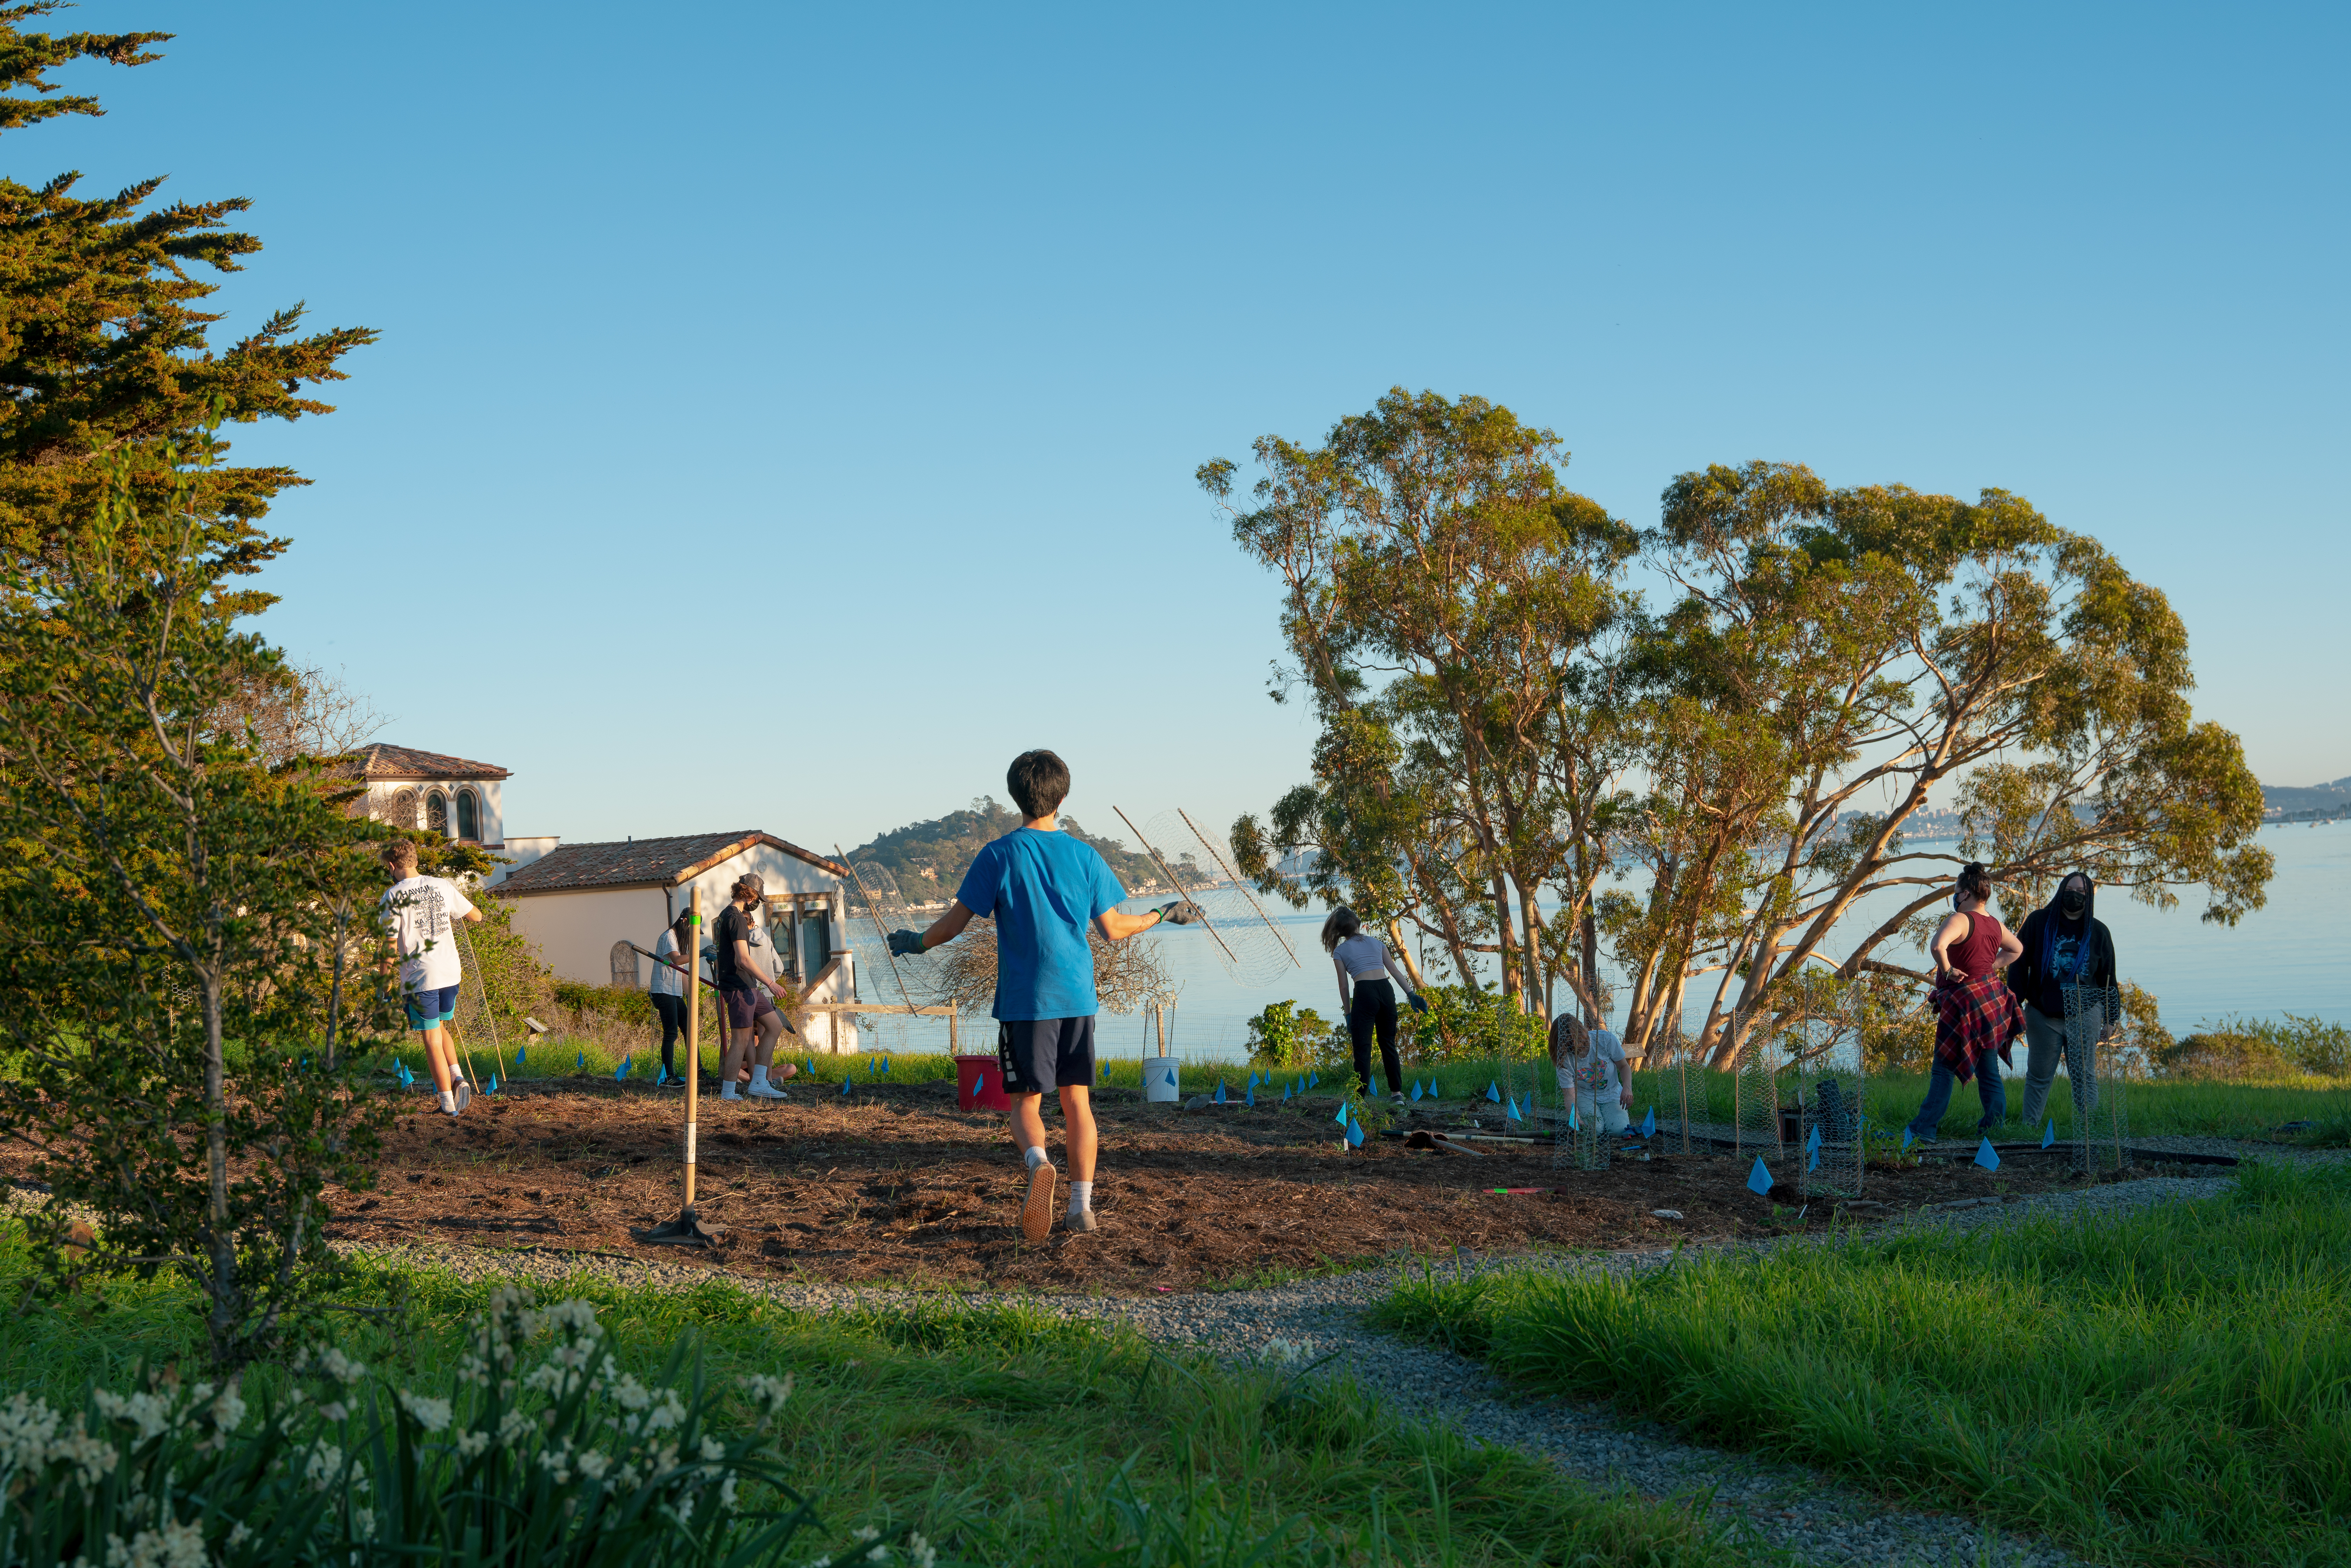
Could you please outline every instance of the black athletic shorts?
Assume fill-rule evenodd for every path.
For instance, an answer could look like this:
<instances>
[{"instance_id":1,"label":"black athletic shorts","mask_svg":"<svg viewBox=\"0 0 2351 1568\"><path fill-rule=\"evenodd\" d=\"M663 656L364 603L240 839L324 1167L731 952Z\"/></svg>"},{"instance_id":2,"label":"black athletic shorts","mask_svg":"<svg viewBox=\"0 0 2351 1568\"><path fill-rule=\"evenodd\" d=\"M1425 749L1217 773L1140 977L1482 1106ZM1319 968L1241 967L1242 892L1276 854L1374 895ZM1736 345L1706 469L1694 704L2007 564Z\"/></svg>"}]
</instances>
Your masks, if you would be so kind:
<instances>
[{"instance_id":1,"label":"black athletic shorts","mask_svg":"<svg viewBox=\"0 0 2351 1568\"><path fill-rule=\"evenodd\" d=\"M1032 1020L1014 1020L999 1022L998 1054L1007 1093L1015 1095L1046 1093L1066 1087L1092 1087L1094 1082L1094 1016Z\"/></svg>"}]
</instances>

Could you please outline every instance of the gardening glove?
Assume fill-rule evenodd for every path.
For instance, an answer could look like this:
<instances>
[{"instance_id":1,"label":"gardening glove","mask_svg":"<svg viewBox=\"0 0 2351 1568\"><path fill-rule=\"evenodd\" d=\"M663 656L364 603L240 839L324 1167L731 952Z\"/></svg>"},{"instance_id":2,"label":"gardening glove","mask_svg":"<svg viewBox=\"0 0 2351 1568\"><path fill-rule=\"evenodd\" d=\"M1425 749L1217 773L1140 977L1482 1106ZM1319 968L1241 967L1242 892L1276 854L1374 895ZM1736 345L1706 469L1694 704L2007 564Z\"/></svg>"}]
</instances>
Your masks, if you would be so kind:
<instances>
[{"instance_id":1,"label":"gardening glove","mask_svg":"<svg viewBox=\"0 0 2351 1568\"><path fill-rule=\"evenodd\" d=\"M1414 1013L1425 1015L1428 1010L1427 1004L1420 993L1411 991L1408 995L1408 1003Z\"/></svg>"},{"instance_id":2,"label":"gardening glove","mask_svg":"<svg viewBox=\"0 0 2351 1568\"><path fill-rule=\"evenodd\" d=\"M1201 919L1205 912L1196 904L1181 901L1168 903L1157 911L1162 923L1186 925Z\"/></svg>"},{"instance_id":3,"label":"gardening glove","mask_svg":"<svg viewBox=\"0 0 2351 1568\"><path fill-rule=\"evenodd\" d=\"M922 935L905 928L890 933L888 940L890 953L894 956L920 956L926 951Z\"/></svg>"}]
</instances>

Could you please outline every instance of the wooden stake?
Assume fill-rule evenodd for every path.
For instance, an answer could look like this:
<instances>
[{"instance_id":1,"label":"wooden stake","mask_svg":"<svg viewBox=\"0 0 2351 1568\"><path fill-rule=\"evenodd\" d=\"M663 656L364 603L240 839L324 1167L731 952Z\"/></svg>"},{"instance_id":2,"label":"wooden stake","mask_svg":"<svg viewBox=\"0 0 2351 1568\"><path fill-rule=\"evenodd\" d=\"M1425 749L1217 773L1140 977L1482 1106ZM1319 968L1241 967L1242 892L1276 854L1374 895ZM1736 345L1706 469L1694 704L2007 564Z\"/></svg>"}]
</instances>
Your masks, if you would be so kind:
<instances>
[{"instance_id":1,"label":"wooden stake","mask_svg":"<svg viewBox=\"0 0 2351 1568\"><path fill-rule=\"evenodd\" d=\"M695 1202L695 1173L699 1066L698 1034L699 959L689 966L685 979L685 1039L687 1067L684 1089L685 1122L684 1205L690 1211ZM692 952L699 954L702 935L701 892L698 883L691 890L690 916Z\"/></svg>"}]
</instances>

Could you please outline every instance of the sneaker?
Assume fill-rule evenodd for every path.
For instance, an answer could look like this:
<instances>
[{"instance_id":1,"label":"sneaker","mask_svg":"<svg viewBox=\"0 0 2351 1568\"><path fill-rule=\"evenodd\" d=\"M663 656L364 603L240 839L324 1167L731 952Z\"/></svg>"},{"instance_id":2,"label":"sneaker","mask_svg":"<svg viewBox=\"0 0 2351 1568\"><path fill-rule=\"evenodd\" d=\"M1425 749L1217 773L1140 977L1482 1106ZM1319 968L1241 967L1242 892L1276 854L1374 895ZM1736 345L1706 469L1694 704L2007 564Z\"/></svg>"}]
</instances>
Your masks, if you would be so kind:
<instances>
[{"instance_id":1,"label":"sneaker","mask_svg":"<svg viewBox=\"0 0 2351 1568\"><path fill-rule=\"evenodd\" d=\"M1021 1227L1024 1239L1031 1244L1041 1244L1049 1238L1051 1226L1051 1215L1057 1173L1050 1159L1039 1163L1029 1174L1029 1186L1021 1215Z\"/></svg>"},{"instance_id":2,"label":"sneaker","mask_svg":"<svg viewBox=\"0 0 2351 1568\"><path fill-rule=\"evenodd\" d=\"M772 1100L785 1100L789 1097L785 1092L768 1083L753 1082L743 1091L747 1096L753 1099Z\"/></svg>"},{"instance_id":3,"label":"sneaker","mask_svg":"<svg viewBox=\"0 0 2351 1568\"><path fill-rule=\"evenodd\" d=\"M1408 1103L1405 1094L1400 1091L1391 1092L1390 1099L1392 1103L1400 1106L1405 1105Z\"/></svg>"},{"instance_id":4,"label":"sneaker","mask_svg":"<svg viewBox=\"0 0 2351 1568\"><path fill-rule=\"evenodd\" d=\"M1092 1232L1097 1228L1096 1218L1091 1208L1068 1211L1064 1218L1064 1229L1075 1232Z\"/></svg>"},{"instance_id":5,"label":"sneaker","mask_svg":"<svg viewBox=\"0 0 2351 1568\"><path fill-rule=\"evenodd\" d=\"M671 1073L664 1070L657 1075L654 1087L668 1089L684 1087L686 1082L683 1076Z\"/></svg>"},{"instance_id":6,"label":"sneaker","mask_svg":"<svg viewBox=\"0 0 2351 1568\"><path fill-rule=\"evenodd\" d=\"M452 1113L462 1112L469 1105L472 1095L471 1085L461 1077L455 1080L453 1089L455 1110Z\"/></svg>"}]
</instances>

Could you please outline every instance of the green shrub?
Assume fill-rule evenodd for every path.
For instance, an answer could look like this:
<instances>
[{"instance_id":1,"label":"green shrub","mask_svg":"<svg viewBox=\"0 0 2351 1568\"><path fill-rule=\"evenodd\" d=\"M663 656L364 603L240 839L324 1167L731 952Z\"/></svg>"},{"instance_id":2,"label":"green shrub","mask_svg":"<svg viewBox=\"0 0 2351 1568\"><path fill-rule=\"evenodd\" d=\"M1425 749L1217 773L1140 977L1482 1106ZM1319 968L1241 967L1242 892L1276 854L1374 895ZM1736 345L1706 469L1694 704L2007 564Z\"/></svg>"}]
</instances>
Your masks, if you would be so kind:
<instances>
[{"instance_id":1,"label":"green shrub","mask_svg":"<svg viewBox=\"0 0 2351 1568\"><path fill-rule=\"evenodd\" d=\"M657 1020L649 992L632 987L618 986L599 986L558 979L551 986L554 1001L576 1013L611 1019L627 1024L651 1028Z\"/></svg>"},{"instance_id":2,"label":"green shrub","mask_svg":"<svg viewBox=\"0 0 2351 1568\"><path fill-rule=\"evenodd\" d=\"M2186 1035L2160 1051L2154 1064L2160 1076L2205 1081L2232 1081L2291 1076L2296 1069L2273 1043L2258 1036L2233 1032L2209 1032Z\"/></svg>"},{"instance_id":3,"label":"green shrub","mask_svg":"<svg viewBox=\"0 0 2351 1568\"><path fill-rule=\"evenodd\" d=\"M1247 1022L1249 1060L1259 1065L1288 1071L1351 1061L1351 1046L1344 1030L1323 1019L1314 1010L1290 999L1270 1004Z\"/></svg>"},{"instance_id":4,"label":"green shrub","mask_svg":"<svg viewBox=\"0 0 2351 1568\"><path fill-rule=\"evenodd\" d=\"M1460 986L1428 986L1420 993L1429 1010L1424 1015L1403 1009L1398 1049L1407 1060L1426 1063L1499 1058L1516 1061L1541 1058L1548 1051L1548 1019L1511 1009L1497 994Z\"/></svg>"},{"instance_id":5,"label":"green shrub","mask_svg":"<svg viewBox=\"0 0 2351 1568\"><path fill-rule=\"evenodd\" d=\"M2225 1019L2216 1025L2207 1024L2205 1032L2237 1036L2261 1041L2280 1055L2295 1071L2315 1075L2351 1076L2351 1026L2325 1023L2314 1017L2287 1014L2282 1021L2243 1019Z\"/></svg>"}]
</instances>

